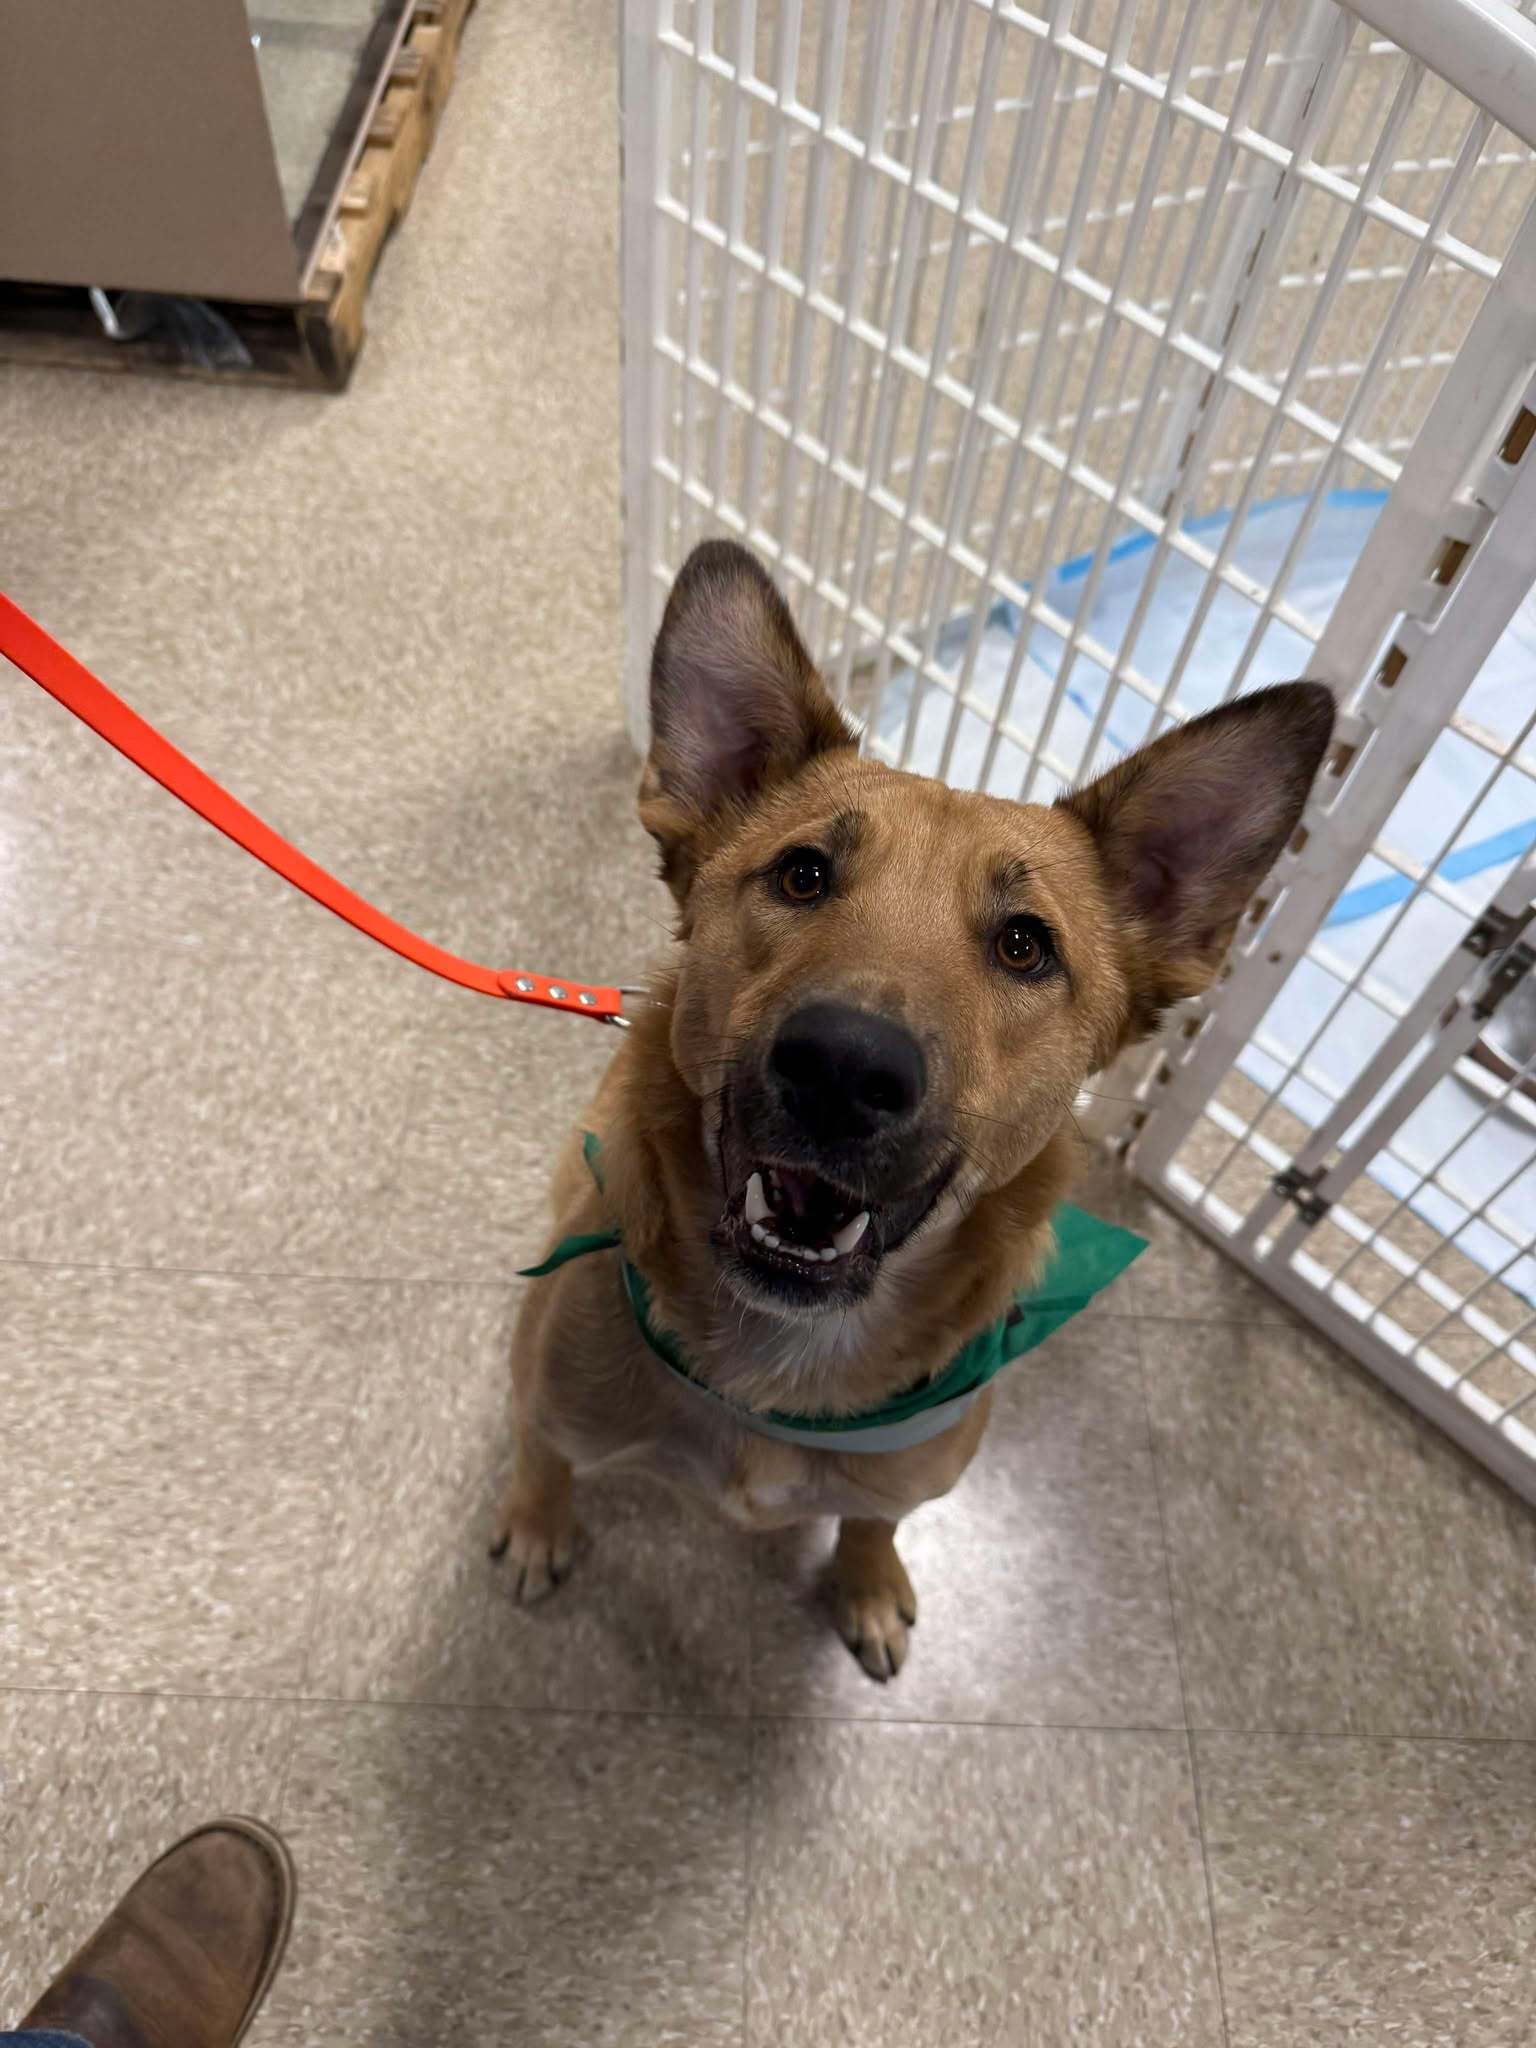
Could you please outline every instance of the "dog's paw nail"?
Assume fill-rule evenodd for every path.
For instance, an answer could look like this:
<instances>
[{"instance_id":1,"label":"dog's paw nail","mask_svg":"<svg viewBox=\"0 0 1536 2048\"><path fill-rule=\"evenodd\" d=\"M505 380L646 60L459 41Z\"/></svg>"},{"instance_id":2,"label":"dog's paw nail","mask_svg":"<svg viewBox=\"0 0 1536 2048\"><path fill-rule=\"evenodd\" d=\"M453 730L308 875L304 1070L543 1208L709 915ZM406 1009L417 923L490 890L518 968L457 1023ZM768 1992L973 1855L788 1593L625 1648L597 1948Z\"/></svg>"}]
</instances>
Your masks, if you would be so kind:
<instances>
[{"instance_id":1,"label":"dog's paw nail","mask_svg":"<svg viewBox=\"0 0 1536 2048\"><path fill-rule=\"evenodd\" d=\"M898 1676L905 1662L909 1645L905 1610L893 1599L856 1600L836 1616L838 1634L867 1677L883 1686Z\"/></svg>"},{"instance_id":2,"label":"dog's paw nail","mask_svg":"<svg viewBox=\"0 0 1536 2048\"><path fill-rule=\"evenodd\" d=\"M547 1599L562 1586L571 1573L580 1554L581 1531L563 1527L549 1532L542 1525L513 1518L495 1553L508 1556L507 1586L510 1599L518 1607L530 1607Z\"/></svg>"},{"instance_id":3,"label":"dog's paw nail","mask_svg":"<svg viewBox=\"0 0 1536 2048\"><path fill-rule=\"evenodd\" d=\"M492 1562L499 1562L506 1554L510 1544L510 1537L509 1533L504 1532L490 1544L487 1555Z\"/></svg>"}]
</instances>

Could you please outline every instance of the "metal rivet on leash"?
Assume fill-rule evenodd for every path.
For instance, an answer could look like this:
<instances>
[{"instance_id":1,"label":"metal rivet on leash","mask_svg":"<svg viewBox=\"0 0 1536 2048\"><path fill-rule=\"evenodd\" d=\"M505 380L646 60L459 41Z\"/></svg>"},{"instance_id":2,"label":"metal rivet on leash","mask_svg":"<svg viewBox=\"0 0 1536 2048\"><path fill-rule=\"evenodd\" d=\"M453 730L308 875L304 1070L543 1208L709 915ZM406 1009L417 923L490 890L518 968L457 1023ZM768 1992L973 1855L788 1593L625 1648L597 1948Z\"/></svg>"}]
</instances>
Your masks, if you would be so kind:
<instances>
[{"instance_id":1,"label":"metal rivet on leash","mask_svg":"<svg viewBox=\"0 0 1536 2048\"><path fill-rule=\"evenodd\" d=\"M567 999L567 991L559 985L551 984L548 991L550 999L556 1001L562 1001Z\"/></svg>"},{"instance_id":2,"label":"metal rivet on leash","mask_svg":"<svg viewBox=\"0 0 1536 2048\"><path fill-rule=\"evenodd\" d=\"M526 976L521 976L516 979L515 986L520 993L531 993L535 986L534 982Z\"/></svg>"}]
</instances>

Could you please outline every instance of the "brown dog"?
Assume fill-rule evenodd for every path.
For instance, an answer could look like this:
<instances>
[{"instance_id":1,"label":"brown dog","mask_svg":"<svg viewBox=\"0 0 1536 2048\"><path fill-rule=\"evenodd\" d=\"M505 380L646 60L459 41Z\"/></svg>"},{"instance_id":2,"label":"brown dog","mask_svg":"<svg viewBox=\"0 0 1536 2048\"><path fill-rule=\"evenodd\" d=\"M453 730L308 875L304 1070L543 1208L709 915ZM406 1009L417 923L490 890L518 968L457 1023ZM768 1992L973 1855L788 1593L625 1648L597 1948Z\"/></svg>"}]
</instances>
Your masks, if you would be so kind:
<instances>
[{"instance_id":1,"label":"brown dog","mask_svg":"<svg viewBox=\"0 0 1536 2048\"><path fill-rule=\"evenodd\" d=\"M1001 1314L1049 1256L1052 1212L1072 1177L1069 1112L1082 1083L1213 977L1242 908L1294 828L1333 727L1334 700L1321 684L1293 683L1248 696L1178 728L1050 809L965 793L861 759L771 580L745 549L714 541L695 550L675 583L653 653L651 746L639 807L678 905L679 957L614 1058L587 1119L601 1144L601 1190L574 1141L557 1169L553 1201L560 1237L619 1227L624 1249L580 1259L530 1288L514 1340L517 1465L501 1533L524 1602L557 1586L576 1553L572 1468L642 1468L705 1493L737 1521L759 1529L830 1514L842 1518L833 1567L839 1630L873 1677L900 1669L917 1603L893 1539L902 1516L952 1487L974 1454L988 1418L985 1394L938 1436L888 1453L815 1448L757 1433L750 1415L852 1416L924 1381ZM701 1392L647 1348L621 1277L621 1259L645 1276L653 1326L675 1338Z\"/></svg>"}]
</instances>

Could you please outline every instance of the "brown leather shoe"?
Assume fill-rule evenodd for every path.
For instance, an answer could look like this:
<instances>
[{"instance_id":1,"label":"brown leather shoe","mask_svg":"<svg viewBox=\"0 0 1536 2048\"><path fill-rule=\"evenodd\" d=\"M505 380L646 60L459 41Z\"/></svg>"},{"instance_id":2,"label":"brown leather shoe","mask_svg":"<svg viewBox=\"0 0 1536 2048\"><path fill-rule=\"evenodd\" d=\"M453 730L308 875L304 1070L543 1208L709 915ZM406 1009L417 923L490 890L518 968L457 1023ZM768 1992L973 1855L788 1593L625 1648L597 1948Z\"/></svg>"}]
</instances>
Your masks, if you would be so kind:
<instances>
[{"instance_id":1,"label":"brown leather shoe","mask_svg":"<svg viewBox=\"0 0 1536 2048\"><path fill-rule=\"evenodd\" d=\"M191 1832L147 1869L20 2024L24 2028L72 2031L96 2048L233 2048L247 2030L279 1966L291 1924L295 1887L291 1862L282 1840L258 1820L227 1816Z\"/></svg>"}]
</instances>

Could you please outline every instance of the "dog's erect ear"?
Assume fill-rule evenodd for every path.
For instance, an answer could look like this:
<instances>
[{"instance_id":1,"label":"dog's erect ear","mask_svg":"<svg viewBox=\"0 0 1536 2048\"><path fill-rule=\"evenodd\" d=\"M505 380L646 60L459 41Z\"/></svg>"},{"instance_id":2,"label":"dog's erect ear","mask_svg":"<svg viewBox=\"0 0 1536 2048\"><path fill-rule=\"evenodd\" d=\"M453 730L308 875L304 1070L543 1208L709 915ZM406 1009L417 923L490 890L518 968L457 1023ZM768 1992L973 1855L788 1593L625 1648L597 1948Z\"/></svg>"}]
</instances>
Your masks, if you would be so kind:
<instances>
[{"instance_id":1,"label":"dog's erect ear","mask_svg":"<svg viewBox=\"0 0 1536 2048\"><path fill-rule=\"evenodd\" d=\"M1331 737L1336 705L1326 685L1301 681L1266 689L1233 701L1172 730L1084 788L1057 800L1093 834L1114 907L1127 922L1126 962L1131 977L1133 1009L1125 1043L1150 1030L1165 1007L1210 985L1245 905L1294 830Z\"/></svg>"},{"instance_id":2,"label":"dog's erect ear","mask_svg":"<svg viewBox=\"0 0 1536 2048\"><path fill-rule=\"evenodd\" d=\"M729 541L709 541L692 551L673 586L653 651L651 675L651 747L640 791L641 821L661 846L665 877L681 897L694 863L690 850L702 827L743 806L821 751L856 743L816 672L782 597L757 558Z\"/></svg>"}]
</instances>

